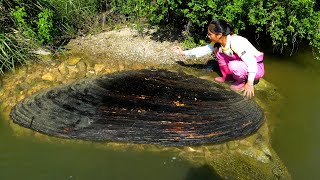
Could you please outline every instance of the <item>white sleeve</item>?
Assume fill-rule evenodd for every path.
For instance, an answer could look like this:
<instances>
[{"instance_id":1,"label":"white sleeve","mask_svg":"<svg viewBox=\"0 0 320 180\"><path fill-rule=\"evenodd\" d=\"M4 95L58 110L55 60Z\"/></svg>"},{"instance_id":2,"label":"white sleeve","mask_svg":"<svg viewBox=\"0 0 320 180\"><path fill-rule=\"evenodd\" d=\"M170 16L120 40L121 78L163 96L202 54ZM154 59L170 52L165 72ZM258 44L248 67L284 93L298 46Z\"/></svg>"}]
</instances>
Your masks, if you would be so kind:
<instances>
[{"instance_id":1,"label":"white sleeve","mask_svg":"<svg viewBox=\"0 0 320 180\"><path fill-rule=\"evenodd\" d=\"M258 69L257 65L256 58L252 55L248 53L243 54L240 58L247 64L248 68L248 81L253 82L257 72L257 67Z\"/></svg>"},{"instance_id":2,"label":"white sleeve","mask_svg":"<svg viewBox=\"0 0 320 180\"><path fill-rule=\"evenodd\" d=\"M209 45L194 48L190 50L187 50L183 51L183 54L190 57L191 56L196 56L197 58L213 52L214 49L212 45L211 44L207 44Z\"/></svg>"},{"instance_id":3,"label":"white sleeve","mask_svg":"<svg viewBox=\"0 0 320 180\"><path fill-rule=\"evenodd\" d=\"M256 57L255 59L254 53L257 51L255 47L245 38L239 36L235 38L234 38L231 43L231 48L245 63L248 67L248 81L252 81L253 82L257 72L258 67L257 66Z\"/></svg>"}]
</instances>

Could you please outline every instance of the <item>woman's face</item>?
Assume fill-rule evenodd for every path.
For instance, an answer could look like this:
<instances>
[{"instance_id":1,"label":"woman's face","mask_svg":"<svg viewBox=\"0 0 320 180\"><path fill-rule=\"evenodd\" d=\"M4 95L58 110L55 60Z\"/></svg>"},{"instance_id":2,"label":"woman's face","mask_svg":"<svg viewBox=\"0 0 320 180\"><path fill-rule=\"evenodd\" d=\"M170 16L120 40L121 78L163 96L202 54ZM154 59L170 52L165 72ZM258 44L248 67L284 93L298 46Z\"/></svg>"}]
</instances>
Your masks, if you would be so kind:
<instances>
[{"instance_id":1,"label":"woman's face","mask_svg":"<svg viewBox=\"0 0 320 180\"><path fill-rule=\"evenodd\" d=\"M221 33L217 34L212 33L208 28L208 32L207 36L210 40L212 42L216 43L220 43L220 39L222 35Z\"/></svg>"}]
</instances>

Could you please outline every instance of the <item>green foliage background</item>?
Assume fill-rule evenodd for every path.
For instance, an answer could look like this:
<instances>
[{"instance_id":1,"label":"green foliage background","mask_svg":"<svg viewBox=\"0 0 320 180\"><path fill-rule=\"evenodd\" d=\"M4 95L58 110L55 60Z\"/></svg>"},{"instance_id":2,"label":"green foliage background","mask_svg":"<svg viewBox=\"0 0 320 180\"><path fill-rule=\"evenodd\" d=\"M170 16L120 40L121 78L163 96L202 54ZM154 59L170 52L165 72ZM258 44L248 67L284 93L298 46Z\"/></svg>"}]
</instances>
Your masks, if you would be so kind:
<instances>
[{"instance_id":1,"label":"green foliage background","mask_svg":"<svg viewBox=\"0 0 320 180\"><path fill-rule=\"evenodd\" d=\"M262 34L267 36L271 41L273 46L281 52L286 45L292 48L299 42L304 39L308 40L310 45L315 51L319 53L320 45L320 13L319 11L320 5L314 0L251 0L188 0L184 1L180 0L149 0L145 1L139 0L130 0L128 4L126 0L117 0L118 5L112 6L115 12L122 14L127 14L131 17L146 17L149 23L156 25L167 22L173 22L178 27L182 25L186 27L187 34L191 34L198 29L202 29L202 31L206 31L206 27L211 20L216 18L225 19L235 26L235 32L244 31L250 28L255 30L256 35ZM187 24L192 24L191 28ZM140 8L138 12L135 9Z\"/></svg>"},{"instance_id":2,"label":"green foliage background","mask_svg":"<svg viewBox=\"0 0 320 180\"><path fill-rule=\"evenodd\" d=\"M181 30L184 38L183 43L185 47L191 47L204 42L204 38L207 30L206 27L211 20L217 18L224 19L233 24L237 33L248 32L254 32L257 37L263 37L266 43L270 43L278 52L282 52L286 48L293 49L297 46L299 42L306 40L318 58L320 54L320 5L314 0L240 0L127 0L0 0L0 73L7 69L14 69L16 63L24 62L32 57L31 50L44 45L51 47L55 47L60 46L65 43L70 39L102 28L105 24L115 26L120 23L129 22L136 24L136 29L141 30L147 24L160 27L161 28L168 25Z\"/></svg>"}]
</instances>

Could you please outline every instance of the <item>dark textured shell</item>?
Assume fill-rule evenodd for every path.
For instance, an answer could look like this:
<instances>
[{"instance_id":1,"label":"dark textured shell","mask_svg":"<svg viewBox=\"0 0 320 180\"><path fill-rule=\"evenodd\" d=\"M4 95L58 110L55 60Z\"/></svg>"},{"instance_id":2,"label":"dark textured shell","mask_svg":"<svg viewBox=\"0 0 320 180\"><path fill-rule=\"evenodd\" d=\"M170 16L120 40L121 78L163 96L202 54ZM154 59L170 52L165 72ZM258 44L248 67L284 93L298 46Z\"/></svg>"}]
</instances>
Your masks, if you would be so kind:
<instances>
[{"instance_id":1,"label":"dark textured shell","mask_svg":"<svg viewBox=\"0 0 320 180\"><path fill-rule=\"evenodd\" d=\"M210 144L242 137L250 134L257 130L263 122L264 116L262 110L254 101L246 99L234 92L226 89L212 82L182 73L172 72L165 70L138 70L134 71L128 71L102 76L92 79L86 79L67 85L41 91L19 102L10 112L14 122L20 125L48 135L60 137L99 141L109 141L151 144L159 144L169 146L177 146Z\"/></svg>"}]
</instances>

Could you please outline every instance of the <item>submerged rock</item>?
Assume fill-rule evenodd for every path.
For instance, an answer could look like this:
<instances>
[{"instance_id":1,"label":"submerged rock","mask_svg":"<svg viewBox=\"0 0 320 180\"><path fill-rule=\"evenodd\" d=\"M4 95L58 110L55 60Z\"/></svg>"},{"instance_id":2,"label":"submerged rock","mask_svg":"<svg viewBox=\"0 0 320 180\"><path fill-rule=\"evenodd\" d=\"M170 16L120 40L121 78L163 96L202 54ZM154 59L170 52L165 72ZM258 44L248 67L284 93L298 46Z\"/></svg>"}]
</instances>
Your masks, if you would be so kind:
<instances>
[{"instance_id":1,"label":"submerged rock","mask_svg":"<svg viewBox=\"0 0 320 180\"><path fill-rule=\"evenodd\" d=\"M261 109L254 101L246 99L242 96L219 85L190 75L164 70L132 70L102 76L90 79L84 79L71 84L41 91L19 102L10 112L14 122L20 125L40 132L49 135L60 137L99 141L113 141L149 144L159 144L169 146L177 146L209 144L225 141L246 136L256 131L263 123L264 115Z\"/></svg>"}]
</instances>

